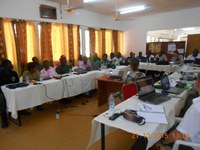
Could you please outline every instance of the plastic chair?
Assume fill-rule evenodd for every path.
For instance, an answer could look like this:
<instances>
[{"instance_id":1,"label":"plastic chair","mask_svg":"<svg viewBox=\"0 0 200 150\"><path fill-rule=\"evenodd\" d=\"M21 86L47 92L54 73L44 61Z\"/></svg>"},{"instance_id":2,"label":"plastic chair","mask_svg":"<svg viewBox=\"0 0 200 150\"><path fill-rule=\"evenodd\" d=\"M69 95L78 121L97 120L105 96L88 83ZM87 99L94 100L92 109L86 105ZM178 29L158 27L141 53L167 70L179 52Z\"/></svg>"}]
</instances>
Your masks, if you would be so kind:
<instances>
[{"instance_id":1,"label":"plastic chair","mask_svg":"<svg viewBox=\"0 0 200 150\"><path fill-rule=\"evenodd\" d=\"M161 149L170 150L178 150L179 146L180 145L184 145L189 146L195 149L200 149L200 143L194 143L190 141L180 140L176 140L173 145L172 149L168 146L164 146L163 148L163 145ZM177 117L175 119L175 123L180 123L182 119L183 118Z\"/></svg>"},{"instance_id":2,"label":"plastic chair","mask_svg":"<svg viewBox=\"0 0 200 150\"><path fill-rule=\"evenodd\" d=\"M122 87L122 91L124 99L125 100L126 100L136 94L137 94L138 91L137 88L136 84L132 83L128 84L124 84Z\"/></svg>"}]
</instances>

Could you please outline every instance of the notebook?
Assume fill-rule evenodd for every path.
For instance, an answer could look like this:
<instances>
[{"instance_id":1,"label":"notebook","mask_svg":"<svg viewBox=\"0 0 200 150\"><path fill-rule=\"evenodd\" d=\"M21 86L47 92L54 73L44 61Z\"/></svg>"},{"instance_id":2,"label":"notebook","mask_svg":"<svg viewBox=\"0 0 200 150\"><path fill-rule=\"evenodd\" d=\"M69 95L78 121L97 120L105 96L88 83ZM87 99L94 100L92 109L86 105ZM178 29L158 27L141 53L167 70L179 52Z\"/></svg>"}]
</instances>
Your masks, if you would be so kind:
<instances>
[{"instance_id":1,"label":"notebook","mask_svg":"<svg viewBox=\"0 0 200 150\"><path fill-rule=\"evenodd\" d=\"M22 87L25 87L29 85L29 84L22 82L18 83L17 83L6 85L6 87L10 89L14 89Z\"/></svg>"},{"instance_id":2,"label":"notebook","mask_svg":"<svg viewBox=\"0 0 200 150\"><path fill-rule=\"evenodd\" d=\"M146 77L136 79L136 83L138 90L139 99L143 101L147 101L153 104L159 104L164 102L170 99L171 98L160 93L157 93L155 90L152 77L150 76L148 76Z\"/></svg>"},{"instance_id":3,"label":"notebook","mask_svg":"<svg viewBox=\"0 0 200 150\"><path fill-rule=\"evenodd\" d=\"M177 87L170 87L170 83L167 75L163 75L160 80L161 81L162 89L168 92L169 93L175 94L179 94L183 92L185 90Z\"/></svg>"}]
</instances>

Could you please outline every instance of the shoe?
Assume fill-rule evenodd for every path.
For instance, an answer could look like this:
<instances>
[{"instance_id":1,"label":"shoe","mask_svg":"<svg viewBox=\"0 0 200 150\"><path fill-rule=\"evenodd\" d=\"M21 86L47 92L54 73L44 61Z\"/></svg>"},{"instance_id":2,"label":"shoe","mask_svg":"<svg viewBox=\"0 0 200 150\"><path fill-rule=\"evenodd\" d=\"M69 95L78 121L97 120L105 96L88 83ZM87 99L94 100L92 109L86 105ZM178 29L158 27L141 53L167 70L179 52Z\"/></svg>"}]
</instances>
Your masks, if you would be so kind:
<instances>
[{"instance_id":1,"label":"shoe","mask_svg":"<svg viewBox=\"0 0 200 150\"><path fill-rule=\"evenodd\" d=\"M45 109L41 106L36 106L36 110L41 111L43 111Z\"/></svg>"},{"instance_id":2,"label":"shoe","mask_svg":"<svg viewBox=\"0 0 200 150\"><path fill-rule=\"evenodd\" d=\"M6 120L4 121L2 121L2 128L4 128L4 129L8 127L8 121Z\"/></svg>"},{"instance_id":3,"label":"shoe","mask_svg":"<svg viewBox=\"0 0 200 150\"><path fill-rule=\"evenodd\" d=\"M29 116L33 113L26 111L28 110L21 110L20 112L19 110L19 115Z\"/></svg>"}]
</instances>

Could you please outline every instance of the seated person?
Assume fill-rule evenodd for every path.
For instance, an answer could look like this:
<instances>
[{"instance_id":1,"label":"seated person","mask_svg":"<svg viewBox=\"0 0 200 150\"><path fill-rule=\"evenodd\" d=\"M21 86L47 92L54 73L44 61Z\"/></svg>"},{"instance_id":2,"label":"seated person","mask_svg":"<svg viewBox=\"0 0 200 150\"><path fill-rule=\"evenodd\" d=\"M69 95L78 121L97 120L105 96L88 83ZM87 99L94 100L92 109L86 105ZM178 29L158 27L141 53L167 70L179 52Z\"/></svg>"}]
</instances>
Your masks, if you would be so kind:
<instances>
[{"instance_id":1,"label":"seated person","mask_svg":"<svg viewBox=\"0 0 200 150\"><path fill-rule=\"evenodd\" d=\"M104 54L103 54L101 62L101 66L104 68L108 68L107 67L109 64L108 58L106 57L108 57L106 53Z\"/></svg>"},{"instance_id":2,"label":"seated person","mask_svg":"<svg viewBox=\"0 0 200 150\"><path fill-rule=\"evenodd\" d=\"M119 65L119 60L118 59L112 51L110 54L110 58L108 58L109 62L110 62L110 65Z\"/></svg>"},{"instance_id":3,"label":"seated person","mask_svg":"<svg viewBox=\"0 0 200 150\"><path fill-rule=\"evenodd\" d=\"M126 75L123 81L124 84L133 83L135 83L135 80L138 78L145 77L146 75L138 70L139 66L139 62L138 59L134 58L132 60L131 58L130 66L131 70L130 73Z\"/></svg>"},{"instance_id":4,"label":"seated person","mask_svg":"<svg viewBox=\"0 0 200 150\"><path fill-rule=\"evenodd\" d=\"M167 62L168 60L167 61L167 57L162 49L161 51L160 49L160 53L156 55L156 60L159 62Z\"/></svg>"},{"instance_id":5,"label":"seated person","mask_svg":"<svg viewBox=\"0 0 200 150\"><path fill-rule=\"evenodd\" d=\"M89 62L87 57L85 56L83 56L82 60L83 58L83 60L79 62L78 67L81 68L86 69L84 70L90 71L91 70L91 66L90 62Z\"/></svg>"},{"instance_id":6,"label":"seated person","mask_svg":"<svg viewBox=\"0 0 200 150\"><path fill-rule=\"evenodd\" d=\"M130 64L131 59L134 58L135 58L135 53L131 52L130 51L130 56L126 58L125 62L126 60L126 64Z\"/></svg>"},{"instance_id":7,"label":"seated person","mask_svg":"<svg viewBox=\"0 0 200 150\"><path fill-rule=\"evenodd\" d=\"M17 73L11 69L13 69L13 66L10 60L6 59L4 59L1 64L2 70L0 73L0 86L2 86L8 84L15 83L19 82L19 78ZM6 128L8 127L7 112L6 100L4 95L0 87L0 101L1 105L0 110L1 114L2 128Z\"/></svg>"},{"instance_id":8,"label":"seated person","mask_svg":"<svg viewBox=\"0 0 200 150\"><path fill-rule=\"evenodd\" d=\"M61 78L61 76L59 76L56 72L53 67L50 66L50 62L48 60L44 60L46 61L43 61L43 65L44 67L41 71L41 75L43 79L43 80L55 78Z\"/></svg>"},{"instance_id":9,"label":"seated person","mask_svg":"<svg viewBox=\"0 0 200 150\"><path fill-rule=\"evenodd\" d=\"M37 68L39 72L43 69L43 65L39 63L39 60L36 56L32 58L32 62L34 63Z\"/></svg>"},{"instance_id":10,"label":"seated person","mask_svg":"<svg viewBox=\"0 0 200 150\"><path fill-rule=\"evenodd\" d=\"M40 80L40 74L38 70L38 69L33 62L31 62L27 64L27 68L28 70L23 72L23 81L25 81L27 76L28 76L29 82L34 84L35 82ZM36 109L40 111L42 111L43 110L42 106L36 106Z\"/></svg>"},{"instance_id":11,"label":"seated person","mask_svg":"<svg viewBox=\"0 0 200 150\"><path fill-rule=\"evenodd\" d=\"M69 65L68 66L66 58L63 54L60 58L60 62L59 66L56 67L56 71L58 74L62 74L69 73L70 69L71 69Z\"/></svg>"},{"instance_id":12,"label":"seated person","mask_svg":"<svg viewBox=\"0 0 200 150\"><path fill-rule=\"evenodd\" d=\"M183 56L178 54L180 53L178 51L174 51L173 57L172 57L171 61L176 64L184 62L183 61Z\"/></svg>"},{"instance_id":13,"label":"seated person","mask_svg":"<svg viewBox=\"0 0 200 150\"><path fill-rule=\"evenodd\" d=\"M195 61L195 59L200 59L199 49L198 51L198 49L194 49L192 53L193 54L191 54L185 59L188 60Z\"/></svg>"},{"instance_id":14,"label":"seated person","mask_svg":"<svg viewBox=\"0 0 200 150\"><path fill-rule=\"evenodd\" d=\"M125 64L125 60L123 56L122 56L120 52L117 52L116 56L118 59L120 65L124 65Z\"/></svg>"},{"instance_id":15,"label":"seated person","mask_svg":"<svg viewBox=\"0 0 200 150\"><path fill-rule=\"evenodd\" d=\"M200 117L198 117L200 114L200 97L196 97L198 98L193 99L193 103L189 109L187 111L179 125L177 126L175 130L173 130L168 134L168 138L165 139L161 141L163 145L168 144L170 144L174 142L176 141L174 140L182 139L189 141L195 142L196 143L200 143L200 126L199 128L200 121ZM200 73L198 73L196 83L196 88L199 94L200 94ZM181 149L189 150L192 148L187 146L182 145L178 148ZM185 139L184 138L183 134L189 134L189 136ZM173 136L176 135L178 136Z\"/></svg>"},{"instance_id":16,"label":"seated person","mask_svg":"<svg viewBox=\"0 0 200 150\"><path fill-rule=\"evenodd\" d=\"M1 64L2 70L0 73L0 86L2 86L8 84L17 83L19 82L19 78L17 73L11 69L13 69L13 66L10 60L6 59L4 60L3 60ZM0 95L1 111L2 127L3 128L7 128L8 126L7 114L6 110L7 110L6 104L6 100L4 95L0 87ZM31 113L27 111L23 110L18 112L25 114L23 115L31 115Z\"/></svg>"},{"instance_id":17,"label":"seated person","mask_svg":"<svg viewBox=\"0 0 200 150\"><path fill-rule=\"evenodd\" d=\"M134 58L132 60L131 58L130 66L131 70L130 73L129 73L125 76L123 80L123 84L135 83L135 81L137 78L141 78L146 76L146 75L138 70L139 66L139 62L138 59ZM119 97L121 101L123 100L123 96L121 91L115 93L115 97Z\"/></svg>"},{"instance_id":18,"label":"seated person","mask_svg":"<svg viewBox=\"0 0 200 150\"><path fill-rule=\"evenodd\" d=\"M142 52L140 51L137 57L135 58L139 60L139 62L146 62L146 59L143 55L142 57Z\"/></svg>"},{"instance_id":19,"label":"seated person","mask_svg":"<svg viewBox=\"0 0 200 150\"><path fill-rule=\"evenodd\" d=\"M100 66L101 66L101 62L98 57L97 53L93 53L92 58L91 60L90 58L91 70L99 70Z\"/></svg>"},{"instance_id":20,"label":"seated person","mask_svg":"<svg viewBox=\"0 0 200 150\"><path fill-rule=\"evenodd\" d=\"M149 62L153 63L154 61L154 55L152 55L151 51L149 51L146 57L146 61Z\"/></svg>"},{"instance_id":21,"label":"seated person","mask_svg":"<svg viewBox=\"0 0 200 150\"><path fill-rule=\"evenodd\" d=\"M40 77L40 74L37 68L33 62L31 62L27 64L27 68L28 70L23 72L23 81L25 81L27 76L28 76L30 83L36 83L34 82L39 81Z\"/></svg>"}]
</instances>

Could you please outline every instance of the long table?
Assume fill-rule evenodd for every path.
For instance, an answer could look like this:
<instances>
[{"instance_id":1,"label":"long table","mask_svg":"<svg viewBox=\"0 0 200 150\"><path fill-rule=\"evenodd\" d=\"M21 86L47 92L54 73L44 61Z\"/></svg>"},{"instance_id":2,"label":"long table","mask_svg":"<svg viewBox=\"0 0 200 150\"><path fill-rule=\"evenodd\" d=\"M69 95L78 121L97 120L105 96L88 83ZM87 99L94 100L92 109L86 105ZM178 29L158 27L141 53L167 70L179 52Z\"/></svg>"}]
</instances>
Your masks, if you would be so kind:
<instances>
[{"instance_id":1,"label":"long table","mask_svg":"<svg viewBox=\"0 0 200 150\"><path fill-rule=\"evenodd\" d=\"M97 85L96 78L104 75L104 71L92 71L85 74L75 75L71 75L64 77L60 80L56 79L47 80L40 82L42 84L36 85L31 84L28 86L14 89L10 89L5 86L1 87L6 99L8 111L11 112L11 117L17 119L18 117L17 111L25 109L30 108L49 102L57 100L64 98L75 96L80 94L97 88Z\"/></svg>"},{"instance_id":2,"label":"long table","mask_svg":"<svg viewBox=\"0 0 200 150\"><path fill-rule=\"evenodd\" d=\"M149 71L154 71L165 72L172 73L179 70L181 67L178 65L157 65L154 63L148 63L140 62L139 69Z\"/></svg>"},{"instance_id":3,"label":"long table","mask_svg":"<svg viewBox=\"0 0 200 150\"><path fill-rule=\"evenodd\" d=\"M42 81L40 85L35 85L31 84L28 86L14 89L10 89L5 86L2 86L1 88L6 98L8 111L11 112L11 117L15 119L19 118L18 117L17 111L25 109L30 108L49 102L57 100L64 98L71 97L87 92L94 89L97 89L97 83L96 78L103 76L109 69L104 69L100 71L91 71L84 74L77 75L73 74L67 74L70 75L62 78L63 79L57 80L59 79L54 79ZM126 71L129 67L127 66L118 66L117 65L116 70Z\"/></svg>"},{"instance_id":4,"label":"long table","mask_svg":"<svg viewBox=\"0 0 200 150\"><path fill-rule=\"evenodd\" d=\"M132 134L137 134L135 135L143 136L147 135L149 136L148 140L147 149L149 148L158 141L161 137L161 136L154 137L156 136L156 135L164 133L170 128L171 128L174 123L175 117L176 116L178 115L185 104L186 99L188 94L188 90L184 90L181 94L177 95L171 95L171 99L161 104L165 107L164 108L168 122L168 124L150 123L146 123L145 125L141 126L135 123L125 120L122 116L117 119L114 121L109 120L106 116L110 113L107 111L101 114L92 120L92 124L90 140L87 149L89 149L91 145L100 139L101 139L102 145L102 149L105 149L105 136L117 129L120 129ZM136 110L136 107L138 103L144 103L140 100L139 100L137 95L136 95L121 103L115 107L115 110L121 110L122 113L125 109L131 109ZM168 78L176 80L180 78L180 74L176 73L174 73ZM157 90L158 93L161 90Z\"/></svg>"}]
</instances>

